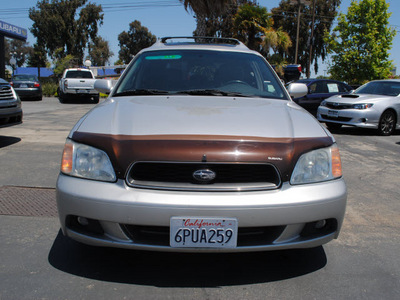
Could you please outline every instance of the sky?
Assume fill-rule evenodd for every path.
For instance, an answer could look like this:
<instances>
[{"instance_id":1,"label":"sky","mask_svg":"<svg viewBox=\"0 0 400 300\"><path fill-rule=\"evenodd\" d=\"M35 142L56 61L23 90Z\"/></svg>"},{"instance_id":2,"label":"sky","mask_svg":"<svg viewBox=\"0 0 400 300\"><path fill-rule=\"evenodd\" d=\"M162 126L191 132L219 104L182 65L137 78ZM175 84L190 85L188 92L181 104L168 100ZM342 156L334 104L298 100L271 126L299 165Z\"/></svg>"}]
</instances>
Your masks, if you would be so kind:
<instances>
[{"instance_id":1,"label":"sky","mask_svg":"<svg viewBox=\"0 0 400 300\"><path fill-rule=\"evenodd\" d=\"M192 13L186 11L181 3L177 0L91 0L92 3L103 5L104 15L103 25L99 29L99 35L109 42L111 49L115 55L109 60L112 65L118 58L118 35L123 31L128 31L130 23L135 20L140 21L142 25L148 28L150 32L158 37L171 36L191 36L196 26L196 21ZM4 0L0 0L0 20L20 27L28 29L28 41L31 46L35 43L35 38L29 31L33 24L28 15L29 8L36 6L37 0L16 0L10 1ZM397 69L397 74L400 74L400 38L400 0L386 0L390 5L389 10L392 14L389 20L390 25L398 32L394 39L390 57ZM259 0L258 3L262 6L266 7L269 11L273 8L279 6L280 0ZM341 4L339 8L339 12L346 13L351 0L342 0ZM319 73L311 76L324 75L327 73L327 67L327 62L320 62Z\"/></svg>"}]
</instances>

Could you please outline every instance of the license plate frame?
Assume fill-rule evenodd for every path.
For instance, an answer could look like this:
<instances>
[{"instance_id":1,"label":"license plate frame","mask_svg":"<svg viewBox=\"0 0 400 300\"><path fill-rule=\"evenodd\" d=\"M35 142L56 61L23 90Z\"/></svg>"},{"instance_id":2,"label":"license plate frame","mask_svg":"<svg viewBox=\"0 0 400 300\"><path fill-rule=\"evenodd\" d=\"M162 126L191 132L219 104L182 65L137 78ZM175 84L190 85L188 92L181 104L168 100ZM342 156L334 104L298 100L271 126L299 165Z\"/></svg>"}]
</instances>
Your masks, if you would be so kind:
<instances>
[{"instance_id":1,"label":"license plate frame","mask_svg":"<svg viewBox=\"0 0 400 300\"><path fill-rule=\"evenodd\" d=\"M23 88L28 88L28 85L26 84L20 84L20 86L18 87Z\"/></svg>"},{"instance_id":2,"label":"license plate frame","mask_svg":"<svg viewBox=\"0 0 400 300\"><path fill-rule=\"evenodd\" d=\"M329 117L338 118L339 116L339 112L335 110L328 110L328 115Z\"/></svg>"},{"instance_id":3,"label":"license plate frame","mask_svg":"<svg viewBox=\"0 0 400 300\"><path fill-rule=\"evenodd\" d=\"M236 218L211 217L172 217L170 220L170 247L175 248L237 248L238 221Z\"/></svg>"}]
</instances>

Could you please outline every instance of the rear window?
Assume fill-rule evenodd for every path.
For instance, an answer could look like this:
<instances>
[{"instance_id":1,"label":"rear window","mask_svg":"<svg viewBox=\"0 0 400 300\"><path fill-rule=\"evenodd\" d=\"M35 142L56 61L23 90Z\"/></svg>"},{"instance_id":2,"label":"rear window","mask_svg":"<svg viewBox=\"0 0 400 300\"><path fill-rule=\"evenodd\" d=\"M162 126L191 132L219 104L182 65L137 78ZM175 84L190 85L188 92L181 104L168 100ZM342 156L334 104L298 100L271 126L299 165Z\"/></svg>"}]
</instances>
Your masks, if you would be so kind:
<instances>
[{"instance_id":1,"label":"rear window","mask_svg":"<svg viewBox=\"0 0 400 300\"><path fill-rule=\"evenodd\" d=\"M70 70L69 72L68 70L65 77L68 78L93 78L91 72L79 70Z\"/></svg>"},{"instance_id":2,"label":"rear window","mask_svg":"<svg viewBox=\"0 0 400 300\"><path fill-rule=\"evenodd\" d=\"M15 75L14 77L13 75L13 80L16 81L38 81L37 77L34 75Z\"/></svg>"}]
</instances>

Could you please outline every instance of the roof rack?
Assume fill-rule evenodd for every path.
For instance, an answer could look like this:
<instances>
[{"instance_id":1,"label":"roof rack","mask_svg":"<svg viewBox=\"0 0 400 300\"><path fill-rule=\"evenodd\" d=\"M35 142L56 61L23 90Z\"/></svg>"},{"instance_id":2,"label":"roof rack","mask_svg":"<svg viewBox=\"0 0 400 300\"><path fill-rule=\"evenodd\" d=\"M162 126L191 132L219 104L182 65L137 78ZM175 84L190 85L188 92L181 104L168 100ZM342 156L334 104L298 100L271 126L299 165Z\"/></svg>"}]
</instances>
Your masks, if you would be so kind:
<instances>
[{"instance_id":1,"label":"roof rack","mask_svg":"<svg viewBox=\"0 0 400 300\"><path fill-rule=\"evenodd\" d=\"M188 43L201 44L221 44L240 45L244 45L243 43L236 39L232 38L225 38L213 37L193 36L179 36L177 37L165 37L161 38L161 43L167 44L168 39L169 40L175 40L179 39L186 40L192 40L194 41ZM171 44L174 43L173 41Z\"/></svg>"}]
</instances>

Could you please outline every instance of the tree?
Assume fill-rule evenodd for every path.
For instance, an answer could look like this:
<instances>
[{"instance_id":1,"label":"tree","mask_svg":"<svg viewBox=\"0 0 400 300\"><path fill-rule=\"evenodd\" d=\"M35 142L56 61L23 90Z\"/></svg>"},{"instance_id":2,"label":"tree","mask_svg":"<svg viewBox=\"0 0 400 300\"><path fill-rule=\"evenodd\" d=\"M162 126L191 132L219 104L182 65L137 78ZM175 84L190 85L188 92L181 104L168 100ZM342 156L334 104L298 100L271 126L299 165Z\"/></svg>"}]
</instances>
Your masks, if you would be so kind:
<instances>
[{"instance_id":1,"label":"tree","mask_svg":"<svg viewBox=\"0 0 400 300\"><path fill-rule=\"evenodd\" d=\"M30 47L28 42L23 41L14 39L8 40L10 39L5 39L5 61L9 61L12 57L15 58L17 67L22 67L25 63L26 61L29 57L32 51L32 47L31 46Z\"/></svg>"},{"instance_id":2,"label":"tree","mask_svg":"<svg viewBox=\"0 0 400 300\"><path fill-rule=\"evenodd\" d=\"M234 37L236 37L248 46L252 50L260 51L262 42L268 27L271 28L272 20L269 16L266 8L264 7L245 4L239 8L238 12L234 18Z\"/></svg>"},{"instance_id":3,"label":"tree","mask_svg":"<svg viewBox=\"0 0 400 300\"><path fill-rule=\"evenodd\" d=\"M333 78L345 81L351 84L360 84L370 80L388 78L392 67L392 61L389 60L389 52L396 32L389 27L389 18L391 14L388 12L389 4L384 0L363 0L359 2L353 0L348 9L347 14L340 14L338 24L334 29L332 34L327 34L325 39L329 46L329 50L332 54L332 61L329 70Z\"/></svg>"},{"instance_id":4,"label":"tree","mask_svg":"<svg viewBox=\"0 0 400 300\"><path fill-rule=\"evenodd\" d=\"M230 4L224 11L220 16L211 16L206 19L206 27L205 36L212 37L224 37L226 38L233 37L234 31L233 26L234 28L234 18L238 11L239 7L245 4L253 5L257 5L255 0L236 0L236 5ZM194 35L200 35L195 30Z\"/></svg>"},{"instance_id":5,"label":"tree","mask_svg":"<svg viewBox=\"0 0 400 300\"><path fill-rule=\"evenodd\" d=\"M291 40L298 42L298 52L297 61L307 73L308 78L311 70L307 67L314 62L314 71L318 73L318 59L321 58L323 62L327 56L327 51L326 44L324 40L324 33L331 30L334 19L337 14L337 9L342 0L315 0L315 17L313 31L311 58L310 64L308 64L310 57L310 49L313 14L313 5L300 5L301 13L299 33L299 38L297 41L297 27L298 5L291 4L292 0L282 0L277 8L271 10L273 16L275 29L282 28L282 30L288 33ZM278 50L281 54L286 56L286 58L290 63L294 63L295 59L295 47L291 47L286 55L284 50Z\"/></svg>"},{"instance_id":6,"label":"tree","mask_svg":"<svg viewBox=\"0 0 400 300\"><path fill-rule=\"evenodd\" d=\"M32 34L36 37L38 44L43 46L51 57L54 58L57 49L59 56L64 57L68 54L72 55L78 58L80 64L82 64L84 51L88 43L89 39L95 40L98 30L98 26L102 25L103 17L101 5L97 5L89 3L85 6L88 0L39 0L35 7L29 9L29 16L33 23L31 30ZM76 16L79 10L79 17Z\"/></svg>"},{"instance_id":7,"label":"tree","mask_svg":"<svg viewBox=\"0 0 400 300\"><path fill-rule=\"evenodd\" d=\"M55 62L54 71L53 69L54 74L58 77L61 77L65 69L71 68L72 67L76 65L77 58L71 55L65 55L67 56L57 59Z\"/></svg>"},{"instance_id":8,"label":"tree","mask_svg":"<svg viewBox=\"0 0 400 300\"><path fill-rule=\"evenodd\" d=\"M156 36L149 31L147 27L142 26L139 21L135 20L135 21L130 23L128 32L124 31L120 33L118 37L120 49L119 54L119 59L123 61L126 64L130 62L134 55L135 55L141 50L145 48L150 46L156 42Z\"/></svg>"},{"instance_id":9,"label":"tree","mask_svg":"<svg viewBox=\"0 0 400 300\"><path fill-rule=\"evenodd\" d=\"M104 40L103 38L99 36L89 44L89 59L91 60L92 64L92 65L99 66L105 66L106 64L109 60L109 58L113 56L114 54L110 49L108 41Z\"/></svg>"},{"instance_id":10,"label":"tree","mask_svg":"<svg viewBox=\"0 0 400 300\"><path fill-rule=\"evenodd\" d=\"M37 67L38 71L38 76L40 79L40 68L42 67L46 67L48 63L46 51L45 52L44 48L36 43L34 46L30 55L27 62L28 66L33 67Z\"/></svg>"},{"instance_id":11,"label":"tree","mask_svg":"<svg viewBox=\"0 0 400 300\"><path fill-rule=\"evenodd\" d=\"M215 18L220 16L232 5L237 5L235 0L179 0L185 7L186 11L190 10L194 13L196 18L197 24L195 35L200 36L206 36L207 32L206 31L207 26L206 26L208 18Z\"/></svg>"},{"instance_id":12,"label":"tree","mask_svg":"<svg viewBox=\"0 0 400 300\"><path fill-rule=\"evenodd\" d=\"M268 12L266 8L258 5L244 4L239 9L234 18L233 32L233 36L237 38L247 45L251 49L258 51L266 57L269 58L271 49L275 52L281 51L286 52L292 43L287 33L280 28L276 30L273 27L274 22L271 16Z\"/></svg>"}]
</instances>

